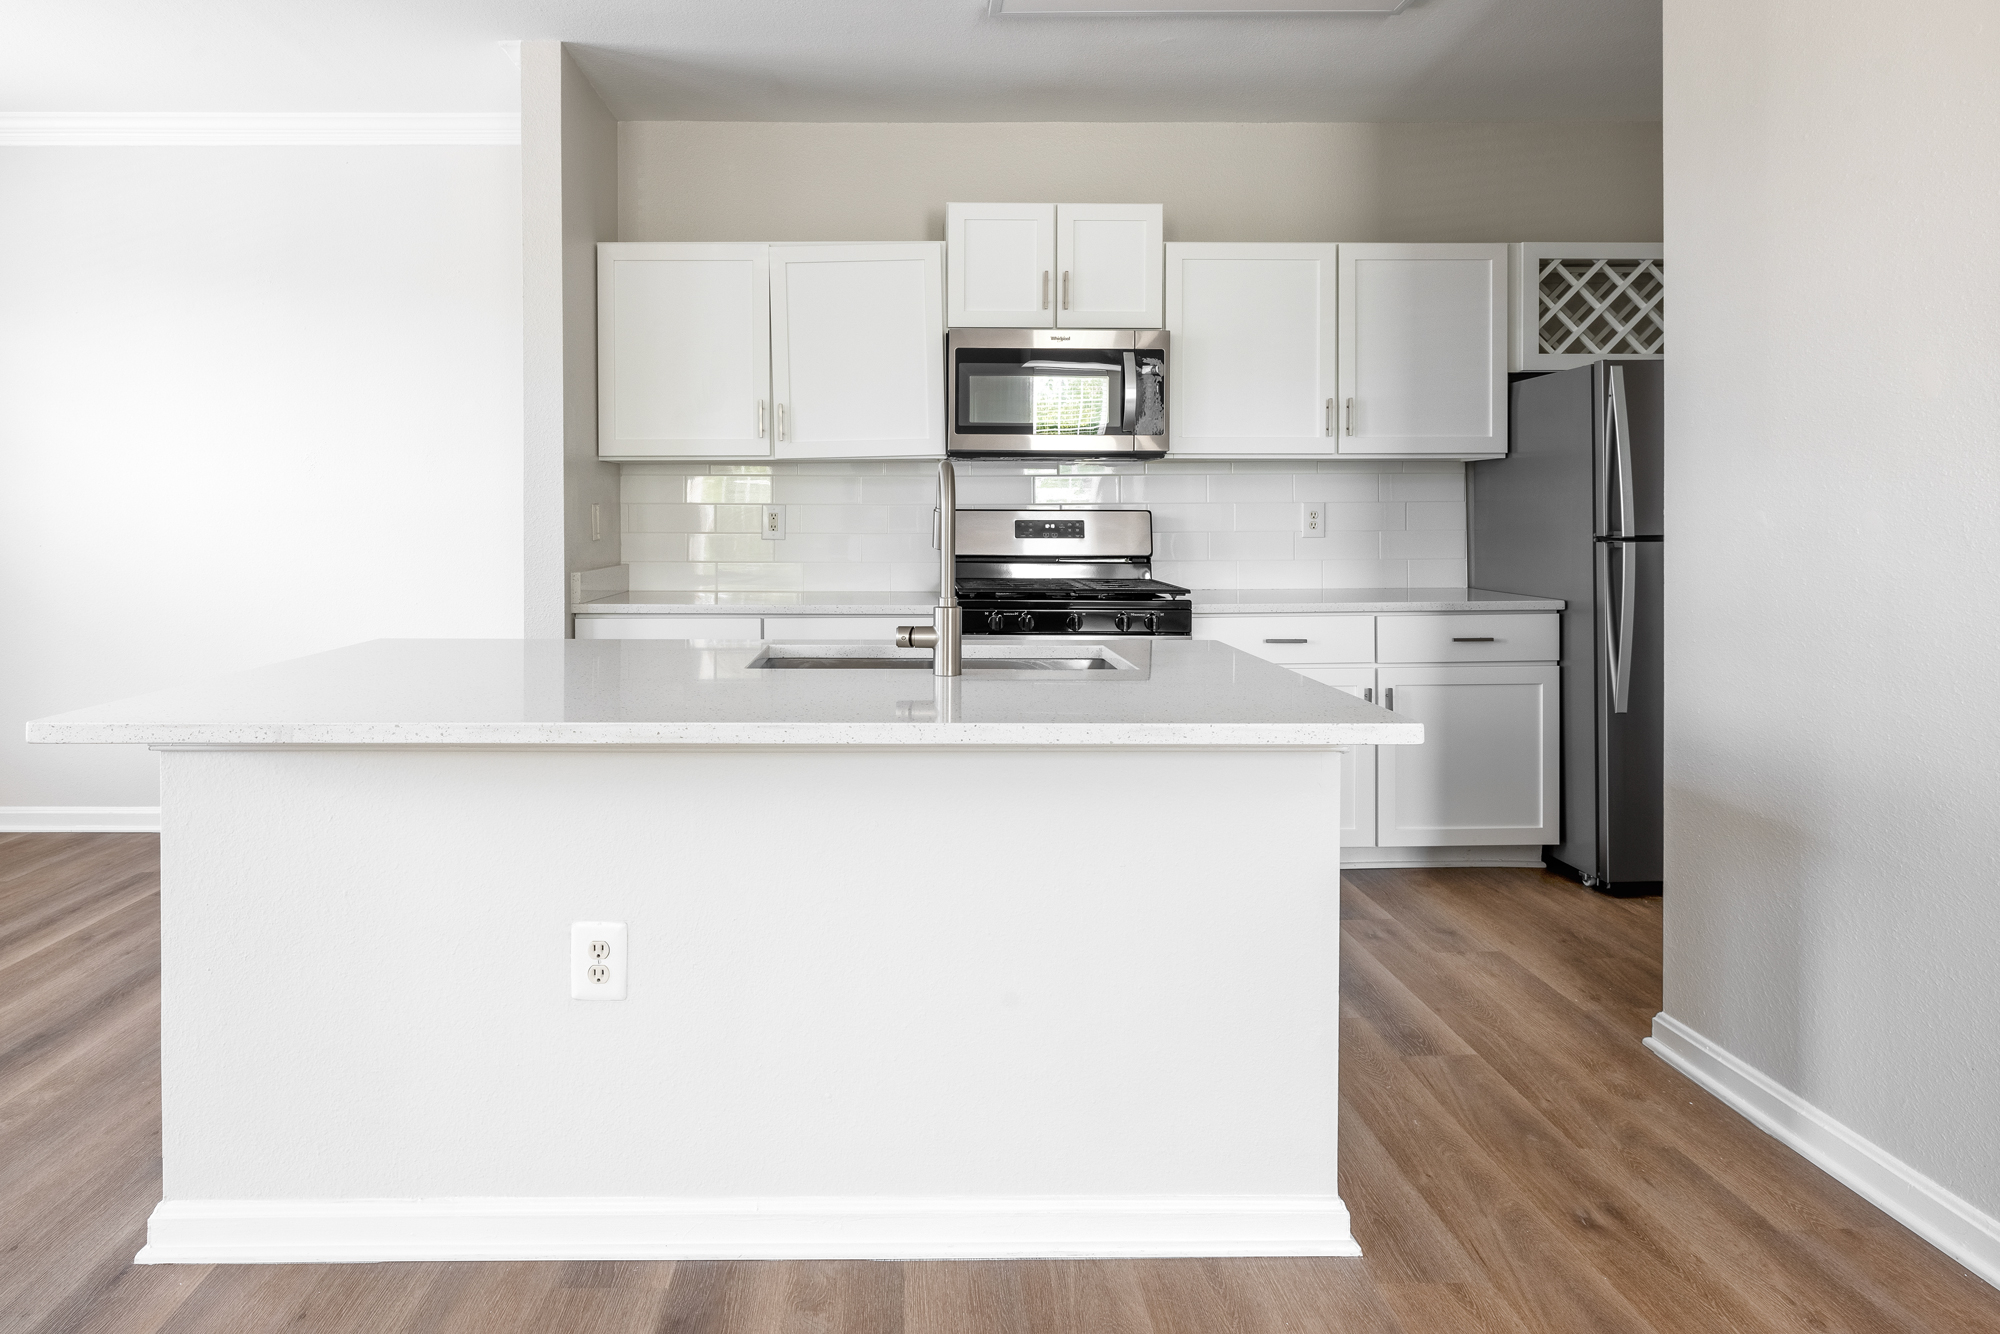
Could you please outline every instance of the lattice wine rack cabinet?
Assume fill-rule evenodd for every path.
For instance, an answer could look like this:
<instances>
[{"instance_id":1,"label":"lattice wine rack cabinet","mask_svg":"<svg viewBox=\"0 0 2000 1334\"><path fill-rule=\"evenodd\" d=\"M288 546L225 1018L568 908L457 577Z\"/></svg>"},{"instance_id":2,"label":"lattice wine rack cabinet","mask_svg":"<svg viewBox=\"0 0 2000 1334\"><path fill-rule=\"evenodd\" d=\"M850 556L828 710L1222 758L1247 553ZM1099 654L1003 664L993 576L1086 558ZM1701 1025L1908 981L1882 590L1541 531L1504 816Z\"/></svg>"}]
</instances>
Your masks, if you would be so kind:
<instances>
[{"instance_id":1,"label":"lattice wine rack cabinet","mask_svg":"<svg viewBox=\"0 0 2000 1334\"><path fill-rule=\"evenodd\" d=\"M1520 371L1562 370L1603 358L1661 358L1665 350L1665 296L1662 248L1658 243L1516 243L1512 248L1512 369Z\"/></svg>"}]
</instances>

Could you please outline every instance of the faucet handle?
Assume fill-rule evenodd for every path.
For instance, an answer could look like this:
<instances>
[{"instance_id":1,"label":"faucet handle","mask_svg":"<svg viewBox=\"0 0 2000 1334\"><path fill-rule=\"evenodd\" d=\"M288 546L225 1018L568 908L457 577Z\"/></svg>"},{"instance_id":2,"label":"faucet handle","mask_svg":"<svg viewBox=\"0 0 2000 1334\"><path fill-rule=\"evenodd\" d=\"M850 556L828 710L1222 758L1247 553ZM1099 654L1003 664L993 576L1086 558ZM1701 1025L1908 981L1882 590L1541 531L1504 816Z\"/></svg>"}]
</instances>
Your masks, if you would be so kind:
<instances>
[{"instance_id":1,"label":"faucet handle","mask_svg":"<svg viewBox=\"0 0 2000 1334\"><path fill-rule=\"evenodd\" d=\"M921 648L936 649L938 642L938 632L934 626L924 625L905 625L897 627L896 645L901 648Z\"/></svg>"}]
</instances>

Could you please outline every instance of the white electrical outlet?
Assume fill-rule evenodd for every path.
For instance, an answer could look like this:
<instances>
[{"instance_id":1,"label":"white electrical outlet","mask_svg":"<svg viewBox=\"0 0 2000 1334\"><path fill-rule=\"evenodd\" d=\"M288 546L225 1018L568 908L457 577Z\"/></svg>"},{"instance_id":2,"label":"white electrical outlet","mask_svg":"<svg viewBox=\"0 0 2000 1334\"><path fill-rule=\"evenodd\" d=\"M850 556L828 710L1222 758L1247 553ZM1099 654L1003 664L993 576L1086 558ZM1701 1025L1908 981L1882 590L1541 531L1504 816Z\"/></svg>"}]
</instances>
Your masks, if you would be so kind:
<instances>
[{"instance_id":1,"label":"white electrical outlet","mask_svg":"<svg viewBox=\"0 0 2000 1334\"><path fill-rule=\"evenodd\" d=\"M1317 502L1304 506L1301 530L1301 536L1305 538L1322 538L1326 535L1325 524L1324 506Z\"/></svg>"},{"instance_id":2,"label":"white electrical outlet","mask_svg":"<svg viewBox=\"0 0 2000 1334\"><path fill-rule=\"evenodd\" d=\"M623 1000L627 995L628 954L626 924L614 922L573 922L571 928L570 957L571 994L573 999L598 1001Z\"/></svg>"},{"instance_id":3,"label":"white electrical outlet","mask_svg":"<svg viewBox=\"0 0 2000 1334\"><path fill-rule=\"evenodd\" d=\"M785 512L783 506L772 505L763 507L762 515L761 536L767 540L782 540L785 536Z\"/></svg>"}]
</instances>

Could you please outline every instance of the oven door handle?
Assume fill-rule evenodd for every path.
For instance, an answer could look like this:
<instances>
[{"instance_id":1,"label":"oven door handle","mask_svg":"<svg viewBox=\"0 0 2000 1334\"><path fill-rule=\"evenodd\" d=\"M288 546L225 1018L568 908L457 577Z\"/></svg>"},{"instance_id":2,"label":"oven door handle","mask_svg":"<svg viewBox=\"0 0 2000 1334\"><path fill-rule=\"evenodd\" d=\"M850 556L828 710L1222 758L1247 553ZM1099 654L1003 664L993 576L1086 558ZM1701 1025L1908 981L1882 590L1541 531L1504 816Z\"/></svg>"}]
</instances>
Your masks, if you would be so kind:
<instances>
[{"instance_id":1,"label":"oven door handle","mask_svg":"<svg viewBox=\"0 0 2000 1334\"><path fill-rule=\"evenodd\" d=\"M1139 386L1138 368L1136 352L1126 350L1122 355L1124 370L1124 414L1122 434L1134 434L1138 418Z\"/></svg>"}]
</instances>

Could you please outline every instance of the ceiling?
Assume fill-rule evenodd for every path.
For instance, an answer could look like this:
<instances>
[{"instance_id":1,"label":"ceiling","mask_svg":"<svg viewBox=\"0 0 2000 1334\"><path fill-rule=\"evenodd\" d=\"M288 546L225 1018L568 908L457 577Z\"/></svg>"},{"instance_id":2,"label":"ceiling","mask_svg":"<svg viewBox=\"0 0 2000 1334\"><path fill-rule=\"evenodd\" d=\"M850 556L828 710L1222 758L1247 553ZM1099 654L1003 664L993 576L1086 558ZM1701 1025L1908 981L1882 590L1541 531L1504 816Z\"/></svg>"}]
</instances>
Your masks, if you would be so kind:
<instances>
[{"instance_id":1,"label":"ceiling","mask_svg":"<svg viewBox=\"0 0 2000 1334\"><path fill-rule=\"evenodd\" d=\"M1416 0L1398 16L988 17L985 0L0 0L0 111L489 111L515 106L517 73L497 43L517 37L566 39L618 119L870 121L1024 121L1655 120L1660 112L1660 0Z\"/></svg>"}]
</instances>

